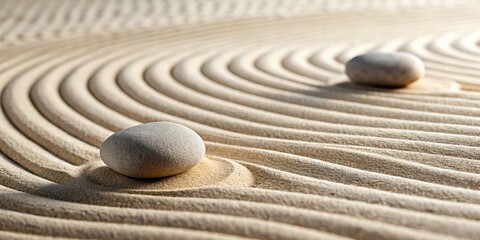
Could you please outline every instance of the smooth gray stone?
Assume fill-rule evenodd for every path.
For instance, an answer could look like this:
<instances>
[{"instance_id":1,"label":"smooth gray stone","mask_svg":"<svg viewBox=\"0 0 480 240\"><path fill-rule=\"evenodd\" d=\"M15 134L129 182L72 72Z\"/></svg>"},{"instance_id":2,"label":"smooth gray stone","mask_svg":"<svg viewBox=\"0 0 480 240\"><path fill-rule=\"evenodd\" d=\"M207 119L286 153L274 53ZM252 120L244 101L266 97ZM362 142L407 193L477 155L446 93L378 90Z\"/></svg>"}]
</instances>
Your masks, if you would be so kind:
<instances>
[{"instance_id":1,"label":"smooth gray stone","mask_svg":"<svg viewBox=\"0 0 480 240\"><path fill-rule=\"evenodd\" d=\"M423 77L425 71L425 67L422 61L417 57L408 53L393 53L371 52L354 57L346 64L346 73L352 82L364 85L368 85L390 87L403 87L408 85Z\"/></svg>"},{"instance_id":2,"label":"smooth gray stone","mask_svg":"<svg viewBox=\"0 0 480 240\"><path fill-rule=\"evenodd\" d=\"M188 170L200 162L205 154L205 145L201 137L195 132L189 128L179 124L168 122L153 122L132 127L118 132L112 135L103 142L100 149L100 155L103 161L108 167L117 172L130 177L141 178L153 178L171 176Z\"/></svg>"}]
</instances>

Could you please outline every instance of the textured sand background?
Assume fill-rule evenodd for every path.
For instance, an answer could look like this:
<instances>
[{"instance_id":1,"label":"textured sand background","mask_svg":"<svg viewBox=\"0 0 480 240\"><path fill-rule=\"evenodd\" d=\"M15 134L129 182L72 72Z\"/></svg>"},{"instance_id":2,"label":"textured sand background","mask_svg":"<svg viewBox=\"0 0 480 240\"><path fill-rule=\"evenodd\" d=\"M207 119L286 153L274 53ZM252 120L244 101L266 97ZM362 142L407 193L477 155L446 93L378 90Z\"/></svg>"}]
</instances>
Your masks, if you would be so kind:
<instances>
[{"instance_id":1,"label":"textured sand background","mask_svg":"<svg viewBox=\"0 0 480 240\"><path fill-rule=\"evenodd\" d=\"M302 1L289 0L215 1L12 1L0 1L0 87L1 95L0 132L0 239L15 239L46 236L72 238L183 239L480 239L480 1L376 1L372 0ZM134 180L112 172L100 161L98 149L104 139L116 131L145 122L170 121L186 125L198 132L206 142L207 156L199 165L187 172L170 178L151 180ZM424 59L428 77L406 89L390 90L357 87L347 82L343 66L351 57L370 50L407 51Z\"/></svg>"}]
</instances>

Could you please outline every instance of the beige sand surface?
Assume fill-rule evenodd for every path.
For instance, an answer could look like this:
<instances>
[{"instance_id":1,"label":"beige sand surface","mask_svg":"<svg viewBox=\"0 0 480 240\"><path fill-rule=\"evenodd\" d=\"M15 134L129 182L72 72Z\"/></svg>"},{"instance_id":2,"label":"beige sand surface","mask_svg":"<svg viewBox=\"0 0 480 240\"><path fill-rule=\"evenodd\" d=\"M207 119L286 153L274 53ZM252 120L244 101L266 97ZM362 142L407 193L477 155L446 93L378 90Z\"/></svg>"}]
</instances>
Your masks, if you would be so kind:
<instances>
[{"instance_id":1,"label":"beige sand surface","mask_svg":"<svg viewBox=\"0 0 480 240\"><path fill-rule=\"evenodd\" d=\"M25 1L3 0L0 4L0 239L19 239L41 237L145 239L480 239L480 1L452 1L296 0L120 1ZM186 125L200 134L207 145L207 156L199 165L184 173L166 179L136 180L115 174L101 162L98 149L104 139L116 131L145 122L170 121ZM394 90L354 86L347 81L343 66L352 56L371 50L406 51L421 57L427 68L427 77L407 88Z\"/></svg>"}]
</instances>

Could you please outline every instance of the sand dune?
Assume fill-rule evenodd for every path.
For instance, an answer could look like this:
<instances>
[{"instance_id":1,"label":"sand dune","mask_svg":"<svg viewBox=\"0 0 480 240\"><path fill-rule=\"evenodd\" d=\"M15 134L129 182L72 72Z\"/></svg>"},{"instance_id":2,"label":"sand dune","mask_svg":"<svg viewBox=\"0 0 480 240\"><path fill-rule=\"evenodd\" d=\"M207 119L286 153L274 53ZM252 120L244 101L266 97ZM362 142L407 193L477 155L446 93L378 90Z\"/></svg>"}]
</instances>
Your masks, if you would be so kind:
<instances>
[{"instance_id":1,"label":"sand dune","mask_svg":"<svg viewBox=\"0 0 480 240\"><path fill-rule=\"evenodd\" d=\"M444 239L480 239L480 81L480 9L477 1L198 1L34 1L0 1L0 82L1 99L0 124L0 238L17 239L40 237L142 239ZM137 180L114 173L101 162L98 149L103 141L116 131L145 122L169 121L186 125L199 133L206 143L207 155L199 165L184 173L165 179ZM355 55L372 50L412 52L423 60L427 69L427 77L404 89L383 89L350 84L344 72L344 64Z\"/></svg>"}]
</instances>

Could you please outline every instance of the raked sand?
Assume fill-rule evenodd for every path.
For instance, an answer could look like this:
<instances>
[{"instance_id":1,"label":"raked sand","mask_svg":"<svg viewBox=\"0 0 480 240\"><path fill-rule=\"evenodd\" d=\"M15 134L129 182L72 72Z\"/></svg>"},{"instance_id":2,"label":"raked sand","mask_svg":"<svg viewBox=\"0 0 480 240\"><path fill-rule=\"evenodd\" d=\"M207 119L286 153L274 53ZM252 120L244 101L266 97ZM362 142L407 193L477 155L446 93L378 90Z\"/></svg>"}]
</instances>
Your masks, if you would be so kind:
<instances>
[{"instance_id":1,"label":"raked sand","mask_svg":"<svg viewBox=\"0 0 480 240\"><path fill-rule=\"evenodd\" d=\"M142 239L480 239L480 1L375 1L371 0L315 1L278 0L272 1L190 1L6 1L0 1L0 85L1 97L0 130L0 239L18 239L40 237ZM176 122L192 128L206 141L207 155L196 167L184 173L164 179L140 180L124 177L107 168L100 159L99 146L108 136L124 128L152 121ZM357 86L349 83L344 71L345 63L354 56L371 50L404 51L417 55L425 62L427 73L426 78L406 88L396 90Z\"/></svg>"}]
</instances>

